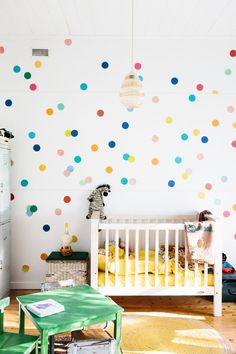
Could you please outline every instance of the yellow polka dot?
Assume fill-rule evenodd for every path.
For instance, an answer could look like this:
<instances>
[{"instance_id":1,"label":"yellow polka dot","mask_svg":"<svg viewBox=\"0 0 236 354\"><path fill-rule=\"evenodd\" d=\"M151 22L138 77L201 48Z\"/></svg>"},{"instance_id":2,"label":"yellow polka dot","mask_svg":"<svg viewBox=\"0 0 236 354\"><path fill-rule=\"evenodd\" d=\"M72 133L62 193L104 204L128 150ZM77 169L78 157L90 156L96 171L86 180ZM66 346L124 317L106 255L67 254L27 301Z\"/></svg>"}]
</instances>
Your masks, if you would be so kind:
<instances>
[{"instance_id":1,"label":"yellow polka dot","mask_svg":"<svg viewBox=\"0 0 236 354\"><path fill-rule=\"evenodd\" d=\"M220 92L217 90L212 90L212 94L218 94Z\"/></svg>"},{"instance_id":2,"label":"yellow polka dot","mask_svg":"<svg viewBox=\"0 0 236 354\"><path fill-rule=\"evenodd\" d=\"M200 134L200 130L198 129L194 129L193 131L193 135L196 136L198 136Z\"/></svg>"},{"instance_id":3,"label":"yellow polka dot","mask_svg":"<svg viewBox=\"0 0 236 354\"><path fill-rule=\"evenodd\" d=\"M48 257L49 256L45 253L42 253L40 256L41 260L43 260L43 261L47 259Z\"/></svg>"},{"instance_id":4,"label":"yellow polka dot","mask_svg":"<svg viewBox=\"0 0 236 354\"><path fill-rule=\"evenodd\" d=\"M40 60L36 60L34 63L34 65L36 68L40 68L42 66L42 62Z\"/></svg>"},{"instance_id":5,"label":"yellow polka dot","mask_svg":"<svg viewBox=\"0 0 236 354\"><path fill-rule=\"evenodd\" d=\"M160 161L156 158L153 158L151 161L151 162L153 165L157 165L159 162Z\"/></svg>"},{"instance_id":6,"label":"yellow polka dot","mask_svg":"<svg viewBox=\"0 0 236 354\"><path fill-rule=\"evenodd\" d=\"M129 156L128 161L131 163L135 162L135 157L133 156Z\"/></svg>"},{"instance_id":7,"label":"yellow polka dot","mask_svg":"<svg viewBox=\"0 0 236 354\"><path fill-rule=\"evenodd\" d=\"M198 196L200 199L204 199L205 197L205 193L204 192L200 192L199 191Z\"/></svg>"},{"instance_id":8,"label":"yellow polka dot","mask_svg":"<svg viewBox=\"0 0 236 354\"><path fill-rule=\"evenodd\" d=\"M78 240L77 236L76 235L72 235L72 243L76 243Z\"/></svg>"},{"instance_id":9,"label":"yellow polka dot","mask_svg":"<svg viewBox=\"0 0 236 354\"><path fill-rule=\"evenodd\" d=\"M173 118L168 116L168 118L167 116L165 120L167 124L171 124L173 122Z\"/></svg>"},{"instance_id":10,"label":"yellow polka dot","mask_svg":"<svg viewBox=\"0 0 236 354\"><path fill-rule=\"evenodd\" d=\"M46 111L47 115L51 116L52 114L53 116L54 110L51 108L47 108Z\"/></svg>"},{"instance_id":11,"label":"yellow polka dot","mask_svg":"<svg viewBox=\"0 0 236 354\"><path fill-rule=\"evenodd\" d=\"M40 165L39 165L38 169L41 171L45 171L46 169L46 165L42 164Z\"/></svg>"},{"instance_id":12,"label":"yellow polka dot","mask_svg":"<svg viewBox=\"0 0 236 354\"><path fill-rule=\"evenodd\" d=\"M212 121L212 126L216 127L217 126L219 125L219 121L215 119L215 120Z\"/></svg>"},{"instance_id":13,"label":"yellow polka dot","mask_svg":"<svg viewBox=\"0 0 236 354\"><path fill-rule=\"evenodd\" d=\"M232 124L233 128L236 128L236 122L235 122Z\"/></svg>"},{"instance_id":14,"label":"yellow polka dot","mask_svg":"<svg viewBox=\"0 0 236 354\"><path fill-rule=\"evenodd\" d=\"M94 144L92 145L91 146L91 150L95 152L98 150L98 145Z\"/></svg>"},{"instance_id":15,"label":"yellow polka dot","mask_svg":"<svg viewBox=\"0 0 236 354\"><path fill-rule=\"evenodd\" d=\"M105 169L106 172L110 174L111 173L113 172L113 168L111 166L107 166Z\"/></svg>"},{"instance_id":16,"label":"yellow polka dot","mask_svg":"<svg viewBox=\"0 0 236 354\"><path fill-rule=\"evenodd\" d=\"M30 268L29 265L23 265L22 268L23 273L24 272L28 272Z\"/></svg>"},{"instance_id":17,"label":"yellow polka dot","mask_svg":"<svg viewBox=\"0 0 236 354\"><path fill-rule=\"evenodd\" d=\"M186 180L190 177L189 176L185 171L184 174L183 172L181 176L182 178L182 179Z\"/></svg>"},{"instance_id":18,"label":"yellow polka dot","mask_svg":"<svg viewBox=\"0 0 236 354\"><path fill-rule=\"evenodd\" d=\"M232 208L235 212L236 210L236 204L233 204Z\"/></svg>"},{"instance_id":19,"label":"yellow polka dot","mask_svg":"<svg viewBox=\"0 0 236 354\"><path fill-rule=\"evenodd\" d=\"M71 130L66 130L65 133L66 136L71 136Z\"/></svg>"}]
</instances>

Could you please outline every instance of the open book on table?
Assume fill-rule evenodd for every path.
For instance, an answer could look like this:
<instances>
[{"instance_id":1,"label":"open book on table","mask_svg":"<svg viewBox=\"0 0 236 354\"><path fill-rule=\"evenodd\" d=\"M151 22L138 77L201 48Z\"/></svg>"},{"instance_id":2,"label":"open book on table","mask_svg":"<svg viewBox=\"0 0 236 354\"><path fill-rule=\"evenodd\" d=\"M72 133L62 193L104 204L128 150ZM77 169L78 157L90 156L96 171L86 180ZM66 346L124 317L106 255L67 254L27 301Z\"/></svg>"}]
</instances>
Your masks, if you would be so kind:
<instances>
[{"instance_id":1,"label":"open book on table","mask_svg":"<svg viewBox=\"0 0 236 354\"><path fill-rule=\"evenodd\" d=\"M46 299L48 300L44 300L32 303L32 304L27 305L27 309L29 310L36 315L40 317L44 317L47 316L64 311L64 305L61 304L52 299Z\"/></svg>"}]
</instances>

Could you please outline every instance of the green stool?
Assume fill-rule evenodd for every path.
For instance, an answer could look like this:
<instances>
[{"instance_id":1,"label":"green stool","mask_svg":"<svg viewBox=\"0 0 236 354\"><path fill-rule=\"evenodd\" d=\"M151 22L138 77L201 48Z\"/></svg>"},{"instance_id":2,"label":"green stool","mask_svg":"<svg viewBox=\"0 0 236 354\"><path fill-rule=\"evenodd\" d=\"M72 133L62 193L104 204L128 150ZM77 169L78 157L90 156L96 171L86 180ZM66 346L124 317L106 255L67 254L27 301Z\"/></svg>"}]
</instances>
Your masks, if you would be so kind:
<instances>
[{"instance_id":1,"label":"green stool","mask_svg":"<svg viewBox=\"0 0 236 354\"><path fill-rule=\"evenodd\" d=\"M4 332L4 308L10 305L10 298L8 297L1 300L0 301L0 354L2 353L9 354L30 354L33 350L35 354L38 354L38 337L29 335L21 334L14 333Z\"/></svg>"}]
</instances>

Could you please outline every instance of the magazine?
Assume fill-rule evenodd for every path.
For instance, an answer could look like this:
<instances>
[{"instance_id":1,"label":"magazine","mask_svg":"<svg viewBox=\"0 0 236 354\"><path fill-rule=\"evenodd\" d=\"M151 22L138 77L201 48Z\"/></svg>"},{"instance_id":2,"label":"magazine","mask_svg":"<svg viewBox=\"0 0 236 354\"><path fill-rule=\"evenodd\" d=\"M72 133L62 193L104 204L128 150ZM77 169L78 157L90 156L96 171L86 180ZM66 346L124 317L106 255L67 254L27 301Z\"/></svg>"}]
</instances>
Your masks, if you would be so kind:
<instances>
[{"instance_id":1,"label":"magazine","mask_svg":"<svg viewBox=\"0 0 236 354\"><path fill-rule=\"evenodd\" d=\"M45 300L37 302L27 305L27 309L29 310L36 315L40 317L44 317L47 316L64 311L64 305L61 304L52 299L49 299Z\"/></svg>"}]
</instances>

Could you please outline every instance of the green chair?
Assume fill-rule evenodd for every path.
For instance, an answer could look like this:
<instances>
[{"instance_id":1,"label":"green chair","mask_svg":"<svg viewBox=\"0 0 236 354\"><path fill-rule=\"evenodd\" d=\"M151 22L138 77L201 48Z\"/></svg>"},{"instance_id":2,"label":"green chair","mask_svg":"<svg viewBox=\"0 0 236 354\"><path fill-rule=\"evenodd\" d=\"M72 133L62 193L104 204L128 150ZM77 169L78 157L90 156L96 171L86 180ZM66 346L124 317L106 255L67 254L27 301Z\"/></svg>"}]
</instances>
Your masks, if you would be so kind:
<instances>
[{"instance_id":1,"label":"green chair","mask_svg":"<svg viewBox=\"0 0 236 354\"><path fill-rule=\"evenodd\" d=\"M32 352L36 354L38 354L38 337L29 335L13 333L8 332L4 332L4 308L10 305L10 298L8 297L1 300L0 301L0 354L4 353L5 354L28 354Z\"/></svg>"}]
</instances>

